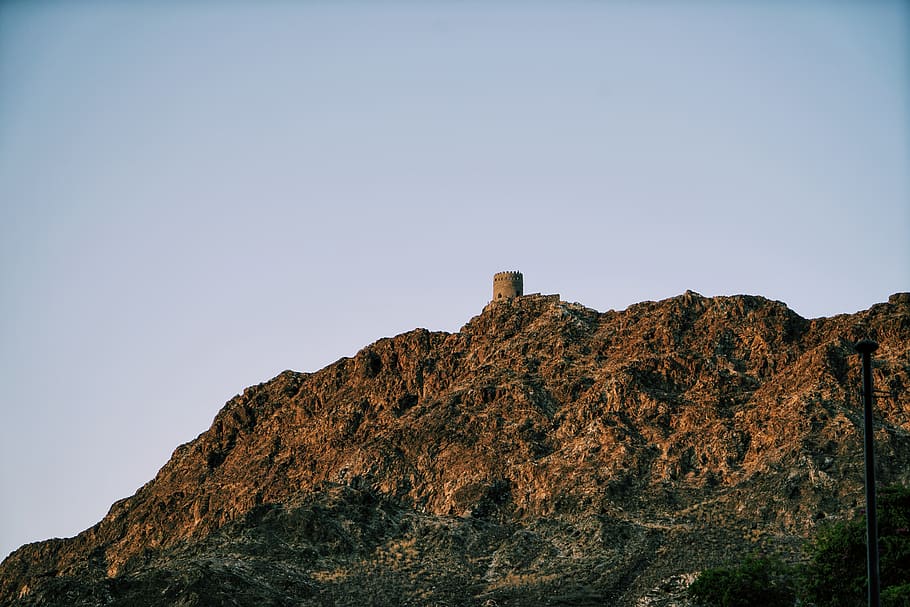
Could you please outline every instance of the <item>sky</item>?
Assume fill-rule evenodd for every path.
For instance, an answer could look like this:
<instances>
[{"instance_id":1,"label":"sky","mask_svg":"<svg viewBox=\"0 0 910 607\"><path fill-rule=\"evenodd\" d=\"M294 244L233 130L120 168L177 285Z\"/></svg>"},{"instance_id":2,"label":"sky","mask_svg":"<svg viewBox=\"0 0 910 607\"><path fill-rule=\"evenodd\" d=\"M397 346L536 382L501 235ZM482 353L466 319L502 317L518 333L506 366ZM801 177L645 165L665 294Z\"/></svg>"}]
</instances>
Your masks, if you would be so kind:
<instances>
[{"instance_id":1,"label":"sky","mask_svg":"<svg viewBox=\"0 0 910 607\"><path fill-rule=\"evenodd\" d=\"M715 2L475 1L148 2L9 0L0 4L0 518L0 558L23 543L76 534L101 519L114 501L132 494L163 467L175 448L202 433L228 398L287 369L312 372L383 337L418 328L455 332L488 303L495 271L522 270L526 292L556 293L602 312L693 290L707 296L747 293L782 301L807 319L863 310L910 286L910 5L897 1Z\"/></svg>"}]
</instances>

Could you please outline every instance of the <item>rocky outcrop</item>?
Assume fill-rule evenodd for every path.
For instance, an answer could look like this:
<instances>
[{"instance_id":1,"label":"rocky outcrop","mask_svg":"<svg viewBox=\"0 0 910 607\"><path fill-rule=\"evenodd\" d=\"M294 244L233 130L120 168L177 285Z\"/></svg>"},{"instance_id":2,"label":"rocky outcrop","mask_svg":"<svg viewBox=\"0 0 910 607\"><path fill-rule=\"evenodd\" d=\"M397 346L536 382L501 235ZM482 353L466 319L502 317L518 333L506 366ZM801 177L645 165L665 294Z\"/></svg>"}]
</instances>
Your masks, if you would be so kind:
<instances>
[{"instance_id":1,"label":"rocky outcrop","mask_svg":"<svg viewBox=\"0 0 910 607\"><path fill-rule=\"evenodd\" d=\"M781 303L750 296L705 298L691 291L675 298L602 313L550 296L529 296L492 303L454 335L420 329L375 343L311 375L288 371L229 400L206 433L178 448L156 477L131 497L115 503L103 521L74 538L25 545L0 565L0 605L61 605L554 604L671 604L694 572L743 551L764 550L799 559L799 542L821 522L855 515L862 499L860 368L852 344L866 336L881 343L875 359L879 471L883 482L910 482L910 294L898 294L862 313L805 320Z\"/></svg>"}]
</instances>

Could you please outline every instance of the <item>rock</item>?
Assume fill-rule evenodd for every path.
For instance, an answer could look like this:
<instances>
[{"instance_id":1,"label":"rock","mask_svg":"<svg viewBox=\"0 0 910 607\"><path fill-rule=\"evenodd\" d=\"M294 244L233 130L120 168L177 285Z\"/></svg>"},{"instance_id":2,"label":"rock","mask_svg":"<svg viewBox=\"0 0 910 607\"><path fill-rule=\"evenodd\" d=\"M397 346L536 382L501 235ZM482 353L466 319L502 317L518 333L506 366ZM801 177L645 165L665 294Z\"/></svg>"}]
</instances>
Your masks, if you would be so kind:
<instances>
[{"instance_id":1,"label":"rock","mask_svg":"<svg viewBox=\"0 0 910 607\"><path fill-rule=\"evenodd\" d=\"M910 419L906 391L910 378L910 295L900 294L859 314L804 320L781 303L753 296L707 298L691 291L678 297L603 313L541 294L492 303L454 335L420 329L382 340L313 374L287 371L232 398L201 437L178 448L156 477L131 497L114 504L105 519L74 538L25 545L0 564L0 605L254 605L395 604L500 605L599 604L684 605L684 589L699 569L724 562L729 555L761 550L796 558L801 542L818 524L856 515L862 492L860 365L851 345L864 336L877 339L876 385L885 395L878 401L880 480L910 482Z\"/></svg>"}]
</instances>

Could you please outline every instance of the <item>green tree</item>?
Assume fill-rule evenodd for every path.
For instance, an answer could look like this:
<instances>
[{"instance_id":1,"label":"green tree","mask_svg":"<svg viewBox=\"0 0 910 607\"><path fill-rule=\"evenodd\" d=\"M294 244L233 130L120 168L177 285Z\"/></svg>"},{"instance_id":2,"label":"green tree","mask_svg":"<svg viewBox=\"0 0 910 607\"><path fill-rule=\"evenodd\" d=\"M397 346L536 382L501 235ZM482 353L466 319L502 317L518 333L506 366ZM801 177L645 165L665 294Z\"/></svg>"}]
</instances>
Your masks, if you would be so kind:
<instances>
[{"instance_id":1,"label":"green tree","mask_svg":"<svg viewBox=\"0 0 910 607\"><path fill-rule=\"evenodd\" d=\"M910 584L904 584L899 586L892 586L885 589L882 593L882 607L910 607Z\"/></svg>"},{"instance_id":2,"label":"green tree","mask_svg":"<svg viewBox=\"0 0 910 607\"><path fill-rule=\"evenodd\" d=\"M810 560L805 570L804 587L806 599L820 607L852 607L865 604L867 591L865 516L850 521L837 523L821 531L809 549ZM883 607L910 607L910 490L897 484L881 489L878 502L880 571Z\"/></svg>"},{"instance_id":3,"label":"green tree","mask_svg":"<svg viewBox=\"0 0 910 607\"><path fill-rule=\"evenodd\" d=\"M792 607L798 597L806 604L818 607L860 607L866 604L867 590L865 517L860 517L851 521L837 523L821 530L808 548L809 562L799 570L776 559L751 557L738 564L703 571L689 588L690 596L700 605L707 607L748 607L762 605L772 607ZM910 607L910 489L898 484L881 489L878 501L880 572L882 607Z\"/></svg>"},{"instance_id":4,"label":"green tree","mask_svg":"<svg viewBox=\"0 0 910 607\"><path fill-rule=\"evenodd\" d=\"M750 557L741 563L703 571L689 588L689 593L696 603L705 607L792 607L796 600L796 570L777 558L757 557Z\"/></svg>"}]
</instances>

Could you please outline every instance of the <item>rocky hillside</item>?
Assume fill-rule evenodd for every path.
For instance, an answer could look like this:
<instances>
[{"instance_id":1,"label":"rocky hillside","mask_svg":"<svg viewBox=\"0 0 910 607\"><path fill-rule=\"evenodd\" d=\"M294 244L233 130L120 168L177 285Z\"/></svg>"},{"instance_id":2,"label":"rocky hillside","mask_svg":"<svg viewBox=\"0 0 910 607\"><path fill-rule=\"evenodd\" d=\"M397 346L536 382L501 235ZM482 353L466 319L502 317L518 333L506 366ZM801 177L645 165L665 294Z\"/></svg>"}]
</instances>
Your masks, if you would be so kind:
<instances>
[{"instance_id":1,"label":"rocky hillside","mask_svg":"<svg viewBox=\"0 0 910 607\"><path fill-rule=\"evenodd\" d=\"M674 298L603 313L551 296L530 296L491 304L455 334L418 329L374 344L313 374L288 371L229 400L205 433L177 449L158 475L131 497L115 503L102 521L74 538L22 546L0 565L0 605L680 605L679 590L702 568L751 551L775 551L798 560L800 541L819 524L856 514L863 501L860 366L851 346L865 336L880 342L875 361L878 460L881 482L910 482L910 293L898 294L864 312L807 321L781 303L751 296L705 298L691 291Z\"/></svg>"}]
</instances>

